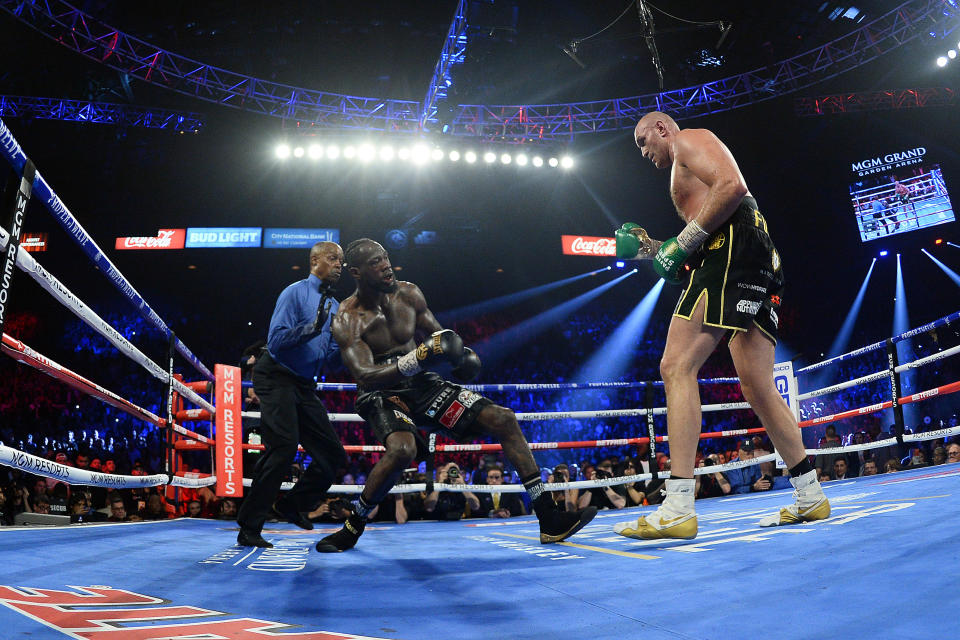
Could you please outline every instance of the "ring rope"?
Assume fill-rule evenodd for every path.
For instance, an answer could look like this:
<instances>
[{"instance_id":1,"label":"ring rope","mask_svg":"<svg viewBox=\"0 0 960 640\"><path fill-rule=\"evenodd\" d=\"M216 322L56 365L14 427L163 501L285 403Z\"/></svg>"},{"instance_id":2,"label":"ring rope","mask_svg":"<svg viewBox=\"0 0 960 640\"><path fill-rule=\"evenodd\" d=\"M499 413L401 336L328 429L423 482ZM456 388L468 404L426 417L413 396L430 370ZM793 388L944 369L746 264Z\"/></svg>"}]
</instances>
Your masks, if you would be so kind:
<instances>
[{"instance_id":1,"label":"ring rope","mask_svg":"<svg viewBox=\"0 0 960 640\"><path fill-rule=\"evenodd\" d=\"M204 478L188 478L164 474L155 474L142 476L120 475L96 472L60 464L50 460L14 449L0 444L0 463L12 467L37 475L61 480L72 485L76 484L114 488L133 488L166 485L185 487L196 487L207 486L216 482L216 478L212 476Z\"/></svg>"},{"instance_id":2,"label":"ring rope","mask_svg":"<svg viewBox=\"0 0 960 640\"><path fill-rule=\"evenodd\" d=\"M2 351L9 356L57 379L71 387L96 398L128 414L159 426L163 426L166 421L148 410L138 406L103 387L85 378L37 352L24 343L3 332L2 339Z\"/></svg>"},{"instance_id":3,"label":"ring rope","mask_svg":"<svg viewBox=\"0 0 960 640\"><path fill-rule=\"evenodd\" d=\"M652 480L653 473L639 474L594 480L587 480L562 483L544 483L544 491L556 491L570 489L588 489L627 484L634 482ZM476 485L433 483L434 489L440 491L468 491L476 493L522 493L526 491L525 486L518 484L490 485ZM746 460L738 460L722 464L694 468L694 475L704 475L776 461L778 456L775 452ZM805 454L814 456L853 452L898 445L897 438L891 438L876 442L820 449L805 449ZM960 434L960 426L916 434L903 435L904 442L916 442L941 438ZM389 493L408 493L426 491L426 483L396 484ZM363 485L333 485L329 488L328 493L357 494L362 493ZM670 471L657 472L658 479L666 479L670 477ZM293 487L294 483L284 482L280 488L287 491ZM252 480L245 477L244 486L251 486Z\"/></svg>"},{"instance_id":4,"label":"ring rope","mask_svg":"<svg viewBox=\"0 0 960 640\"><path fill-rule=\"evenodd\" d=\"M27 251L18 251L16 261L19 268L30 275L37 283L84 322L100 334L122 353L141 366L152 375L166 384L169 380L178 392L195 404L211 411L215 410L213 406L177 379L169 377L169 373L148 357L91 309L78 297L62 284L58 279L45 269ZM5 229L0 228L0 252L7 247L9 234Z\"/></svg>"},{"instance_id":5,"label":"ring rope","mask_svg":"<svg viewBox=\"0 0 960 640\"><path fill-rule=\"evenodd\" d=\"M93 262L143 316L168 338L172 335L172 331L156 313L103 252L48 184L39 171L36 171L33 186L33 192ZM0 118L0 152L14 168L18 175L22 173L27 157L12 133ZM175 348L193 367L209 380L214 380L214 376L209 370L179 339L175 339Z\"/></svg>"},{"instance_id":6,"label":"ring rope","mask_svg":"<svg viewBox=\"0 0 960 640\"><path fill-rule=\"evenodd\" d=\"M649 385L662 386L663 381L635 381L631 382L552 383L527 383L463 385L467 389L480 392L492 391L565 390L615 388L642 388ZM796 370L795 374L812 372L828 365L884 348L888 341L883 340ZM925 325L909 330L891 338L894 343L960 320L960 310ZM328 383L322 382L317 384L317 389L324 391L355 391L358 386L354 383ZM739 377L718 377L714 378L698 379L698 384L714 384L739 383ZM244 380L244 386L252 386L252 382Z\"/></svg>"},{"instance_id":7,"label":"ring rope","mask_svg":"<svg viewBox=\"0 0 960 640\"><path fill-rule=\"evenodd\" d=\"M832 357L796 370L795 374L808 373L820 369L831 364L877 350L883 349L888 342L884 340L855 350L844 354ZM948 325L960 319L960 311L957 311L920 327L909 330L889 339L893 344L922 333L928 332L933 329Z\"/></svg>"}]
</instances>

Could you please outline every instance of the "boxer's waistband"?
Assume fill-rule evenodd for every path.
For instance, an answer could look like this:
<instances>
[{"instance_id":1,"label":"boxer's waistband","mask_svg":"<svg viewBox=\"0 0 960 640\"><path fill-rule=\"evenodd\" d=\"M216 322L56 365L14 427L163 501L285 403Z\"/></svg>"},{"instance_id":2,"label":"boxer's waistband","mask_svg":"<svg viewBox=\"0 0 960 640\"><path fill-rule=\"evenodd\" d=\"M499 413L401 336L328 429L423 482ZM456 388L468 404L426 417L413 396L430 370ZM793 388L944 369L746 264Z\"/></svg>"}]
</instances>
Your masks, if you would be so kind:
<instances>
[{"instance_id":1,"label":"boxer's waistband","mask_svg":"<svg viewBox=\"0 0 960 640\"><path fill-rule=\"evenodd\" d=\"M762 214L759 212L756 200L750 196L745 196L736 210L727 221L734 224L743 224L756 227L765 233L769 233L766 221Z\"/></svg>"}]
</instances>

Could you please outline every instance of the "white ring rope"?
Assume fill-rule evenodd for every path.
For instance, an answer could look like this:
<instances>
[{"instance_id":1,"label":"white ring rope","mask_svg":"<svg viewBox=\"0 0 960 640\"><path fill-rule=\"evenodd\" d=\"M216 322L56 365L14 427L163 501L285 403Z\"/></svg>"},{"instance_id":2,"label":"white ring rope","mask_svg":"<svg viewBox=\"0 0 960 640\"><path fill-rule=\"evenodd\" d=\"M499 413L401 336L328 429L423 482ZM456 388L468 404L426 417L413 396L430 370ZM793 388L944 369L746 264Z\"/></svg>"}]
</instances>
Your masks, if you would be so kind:
<instances>
[{"instance_id":1,"label":"white ring rope","mask_svg":"<svg viewBox=\"0 0 960 640\"><path fill-rule=\"evenodd\" d=\"M151 375L165 383L171 382L178 392L195 404L212 412L216 411L212 405L181 382L169 376L168 372L154 362L99 316L49 272L45 269L26 251L17 251L17 266L29 275L43 288L84 322L99 333L125 355L148 371ZM9 233L0 227L0 253L4 250L8 241Z\"/></svg>"},{"instance_id":2,"label":"white ring rope","mask_svg":"<svg viewBox=\"0 0 960 640\"><path fill-rule=\"evenodd\" d=\"M85 485L120 489L156 486L168 484L181 487L198 487L216 483L216 477L198 478L188 478L158 474L139 476L110 474L81 469L62 464L8 447L0 443L0 463L12 467L37 475L60 480L71 485Z\"/></svg>"},{"instance_id":3,"label":"white ring rope","mask_svg":"<svg viewBox=\"0 0 960 640\"><path fill-rule=\"evenodd\" d=\"M916 360L912 362L899 365L895 369L898 373L911 368L916 368L947 357L960 353L960 345L957 345L944 351L935 353Z\"/></svg>"},{"instance_id":4,"label":"white ring rope","mask_svg":"<svg viewBox=\"0 0 960 640\"><path fill-rule=\"evenodd\" d=\"M544 491L556 491L570 489L589 489L628 484L640 481L647 481L653 478L652 473L645 473L597 480L588 480L560 483L543 483ZM525 486L514 484L496 485L452 484L434 483L434 489L438 491L468 491L476 493L522 493L526 491ZM705 466L694 469L694 475L706 475L776 461L779 456L775 452L746 460L738 460L718 465ZM855 445L817 449L805 449L805 453L812 456L838 454L895 446L899 443L895 437L879 441ZM905 442L917 442L948 437L960 434L960 426L915 434L907 434L902 437ZM408 493L426 491L426 483L396 484L389 493ZM364 485L332 485L327 493L348 494L360 494ZM659 479L665 479L671 477L669 471L657 473ZM282 485L283 490L290 490L295 484L287 482ZM252 480L245 477L244 486L251 487Z\"/></svg>"}]
</instances>

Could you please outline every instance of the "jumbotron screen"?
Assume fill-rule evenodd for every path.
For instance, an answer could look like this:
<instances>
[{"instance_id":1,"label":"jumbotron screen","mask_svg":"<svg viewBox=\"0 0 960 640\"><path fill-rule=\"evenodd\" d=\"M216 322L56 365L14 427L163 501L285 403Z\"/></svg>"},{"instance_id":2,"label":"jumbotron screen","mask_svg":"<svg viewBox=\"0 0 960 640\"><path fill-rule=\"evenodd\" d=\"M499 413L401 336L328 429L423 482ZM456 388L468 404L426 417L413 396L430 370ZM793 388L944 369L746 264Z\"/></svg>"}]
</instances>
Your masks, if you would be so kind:
<instances>
[{"instance_id":1,"label":"jumbotron screen","mask_svg":"<svg viewBox=\"0 0 960 640\"><path fill-rule=\"evenodd\" d=\"M955 216L940 165L927 158L925 147L915 147L864 159L850 164L855 179L849 186L851 202L862 241L873 240L955 221Z\"/></svg>"}]
</instances>

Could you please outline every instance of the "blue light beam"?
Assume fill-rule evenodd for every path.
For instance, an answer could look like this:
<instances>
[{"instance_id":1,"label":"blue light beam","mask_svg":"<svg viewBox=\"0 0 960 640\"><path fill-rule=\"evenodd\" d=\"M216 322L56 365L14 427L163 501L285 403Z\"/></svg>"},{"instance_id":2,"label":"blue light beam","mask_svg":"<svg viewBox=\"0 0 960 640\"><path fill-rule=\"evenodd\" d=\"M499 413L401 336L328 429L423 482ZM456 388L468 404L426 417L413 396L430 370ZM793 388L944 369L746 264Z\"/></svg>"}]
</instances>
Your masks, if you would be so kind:
<instances>
[{"instance_id":1,"label":"blue light beam","mask_svg":"<svg viewBox=\"0 0 960 640\"><path fill-rule=\"evenodd\" d=\"M530 341L544 331L557 324L578 309L627 278L637 273L635 269L559 305L496 334L473 346L486 365L496 363L513 352L521 345Z\"/></svg>"},{"instance_id":2,"label":"blue light beam","mask_svg":"<svg viewBox=\"0 0 960 640\"><path fill-rule=\"evenodd\" d=\"M897 253L896 292L894 311L893 336L910 330L910 325L906 293L901 263L901 255ZM914 359L912 347L909 340L902 340L896 344L899 363L903 364ZM913 370L908 369L901 372L901 384L904 395L918 391L914 387L915 376ZM916 420L918 409L915 404L908 404L903 406L904 419L906 426L916 427Z\"/></svg>"},{"instance_id":3,"label":"blue light beam","mask_svg":"<svg viewBox=\"0 0 960 640\"><path fill-rule=\"evenodd\" d=\"M616 330L579 370L571 379L576 382L617 381L628 368L637 350L637 345L641 342L665 283L664 279L659 279Z\"/></svg>"},{"instance_id":4,"label":"blue light beam","mask_svg":"<svg viewBox=\"0 0 960 640\"><path fill-rule=\"evenodd\" d=\"M936 258L925 249L921 249L923 253L927 255L954 283L960 286L960 276Z\"/></svg>"},{"instance_id":5,"label":"blue light beam","mask_svg":"<svg viewBox=\"0 0 960 640\"><path fill-rule=\"evenodd\" d=\"M437 314L438 321L444 326L449 326L461 320L473 318L496 311L587 277L610 270L612 267L605 267L593 271L537 286L513 293L446 311Z\"/></svg>"},{"instance_id":6,"label":"blue light beam","mask_svg":"<svg viewBox=\"0 0 960 640\"><path fill-rule=\"evenodd\" d=\"M873 258L869 268L856 297L848 312L841 328L830 347L827 357L832 357L839 355L845 351L847 347L854 328L855 322L860 312L867 288L877 259Z\"/></svg>"}]
</instances>

